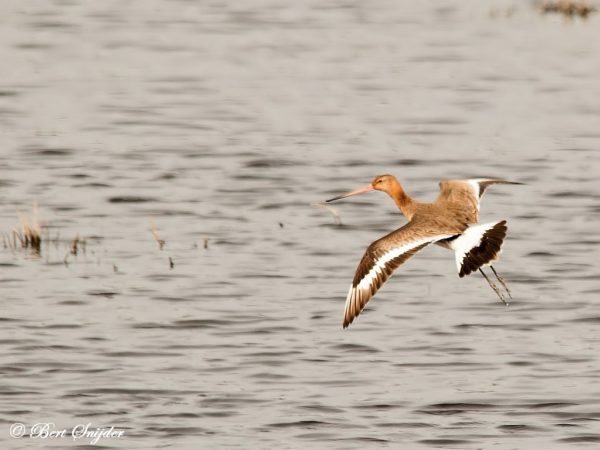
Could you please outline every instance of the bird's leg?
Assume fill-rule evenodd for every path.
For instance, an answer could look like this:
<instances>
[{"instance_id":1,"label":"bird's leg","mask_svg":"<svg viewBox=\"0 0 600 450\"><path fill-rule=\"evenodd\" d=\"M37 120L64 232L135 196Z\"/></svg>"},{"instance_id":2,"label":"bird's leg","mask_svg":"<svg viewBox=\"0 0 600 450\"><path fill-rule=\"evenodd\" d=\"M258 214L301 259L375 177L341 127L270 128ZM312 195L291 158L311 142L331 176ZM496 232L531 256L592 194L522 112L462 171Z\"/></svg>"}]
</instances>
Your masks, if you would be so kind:
<instances>
[{"instance_id":1,"label":"bird's leg","mask_svg":"<svg viewBox=\"0 0 600 450\"><path fill-rule=\"evenodd\" d=\"M500 276L498 274L493 267L493 266L490 265L490 267L496 277L501 284L502 284L506 291L509 297L512 299L512 295L503 278Z\"/></svg>"},{"instance_id":2,"label":"bird's leg","mask_svg":"<svg viewBox=\"0 0 600 450\"><path fill-rule=\"evenodd\" d=\"M498 296L505 305L509 305L508 304L502 295L498 288L487 276L480 267L479 270L490 286Z\"/></svg>"}]
</instances>

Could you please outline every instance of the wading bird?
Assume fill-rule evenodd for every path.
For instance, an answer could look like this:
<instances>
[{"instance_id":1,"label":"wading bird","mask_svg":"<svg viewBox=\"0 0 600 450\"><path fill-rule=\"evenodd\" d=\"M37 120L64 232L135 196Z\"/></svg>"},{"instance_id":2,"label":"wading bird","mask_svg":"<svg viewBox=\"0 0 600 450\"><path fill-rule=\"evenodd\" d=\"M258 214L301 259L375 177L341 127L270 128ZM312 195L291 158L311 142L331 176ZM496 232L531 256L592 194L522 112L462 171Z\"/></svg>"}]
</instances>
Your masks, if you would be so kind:
<instances>
[{"instance_id":1,"label":"wading bird","mask_svg":"<svg viewBox=\"0 0 600 450\"><path fill-rule=\"evenodd\" d=\"M506 284L490 263L498 258L507 231L506 220L478 225L480 200L486 189L493 184L523 184L499 179L444 180L439 183L440 191L439 195L433 203L421 203L408 196L399 181L392 175L387 174L376 177L369 186L326 200L329 202L375 190L383 191L389 195L408 220L407 224L372 243L367 249L358 266L346 299L343 323L344 328L348 327L395 269L420 250L432 243L454 250L458 274L463 277L479 270L491 287L505 304L508 304L504 295L493 281L483 272L482 267L488 265L511 299L511 294Z\"/></svg>"}]
</instances>

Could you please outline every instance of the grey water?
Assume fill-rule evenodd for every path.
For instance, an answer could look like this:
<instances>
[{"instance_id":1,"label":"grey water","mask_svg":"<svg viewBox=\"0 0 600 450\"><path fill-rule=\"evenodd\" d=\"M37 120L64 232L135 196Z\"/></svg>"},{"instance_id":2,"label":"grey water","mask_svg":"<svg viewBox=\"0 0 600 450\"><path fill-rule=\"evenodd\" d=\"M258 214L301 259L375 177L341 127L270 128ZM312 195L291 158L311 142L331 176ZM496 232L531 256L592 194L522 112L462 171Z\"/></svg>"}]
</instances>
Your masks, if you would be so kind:
<instances>
[{"instance_id":1,"label":"grey water","mask_svg":"<svg viewBox=\"0 0 600 450\"><path fill-rule=\"evenodd\" d=\"M600 191L600 14L583 19L540 14L534 3L510 1L242 1L137 0L125 2L24 1L0 3L0 270L0 447L5 448L184 448L428 448L493 449L592 448L600 443ZM439 179L492 176L524 182L524 186L493 186L484 196L480 220L508 219L509 232L497 270L505 277L515 300L505 308L479 274L459 279L451 252L431 246L401 266L347 331L341 326L345 296L361 254L369 243L405 223L385 194L375 193L333 204L336 214L311 204L366 184L380 173L394 173L414 198L434 200ZM14 245L12 234L34 216L44 229L40 255ZM28 428L44 422L68 431L66 436L12 438L9 431L16 422ZM70 435L79 424L123 430L123 437L105 437L96 443ZM70 254L71 240L81 239L77 255Z\"/></svg>"}]
</instances>

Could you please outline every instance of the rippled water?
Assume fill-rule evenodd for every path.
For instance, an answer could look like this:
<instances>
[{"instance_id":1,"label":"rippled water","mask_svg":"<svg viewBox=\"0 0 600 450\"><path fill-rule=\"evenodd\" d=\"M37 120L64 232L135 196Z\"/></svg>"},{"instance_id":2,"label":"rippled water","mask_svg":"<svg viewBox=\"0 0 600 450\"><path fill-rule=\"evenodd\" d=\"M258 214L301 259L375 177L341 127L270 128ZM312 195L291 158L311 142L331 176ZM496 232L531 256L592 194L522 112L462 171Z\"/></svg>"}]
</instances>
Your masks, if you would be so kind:
<instances>
[{"instance_id":1,"label":"rippled water","mask_svg":"<svg viewBox=\"0 0 600 450\"><path fill-rule=\"evenodd\" d=\"M125 437L100 441L106 448L565 448L600 442L600 339L599 270L600 28L597 15L586 21L540 15L531 3L462 1L204 2L179 1L81 2L7 2L0 4L2 76L0 80L0 230L5 236L1 252L1 447L91 447L90 440L10 438L9 425L54 422L59 429L84 424L125 429ZM439 179L494 175L528 183L524 186L494 186L485 197L481 220L509 219L509 234L498 270L505 276L516 300L504 308L480 276L457 278L452 255L442 248L428 248L401 268L348 330L341 330L344 299L358 261L368 243L404 222L387 197L378 193L334 205L343 225L328 211L309 205L364 184L385 171L396 174L416 198L434 199ZM36 201L39 221L48 226L40 257L10 246L9 234ZM78 234L86 245L70 256L69 243ZM151 232L153 225L167 245L161 251Z\"/></svg>"}]
</instances>

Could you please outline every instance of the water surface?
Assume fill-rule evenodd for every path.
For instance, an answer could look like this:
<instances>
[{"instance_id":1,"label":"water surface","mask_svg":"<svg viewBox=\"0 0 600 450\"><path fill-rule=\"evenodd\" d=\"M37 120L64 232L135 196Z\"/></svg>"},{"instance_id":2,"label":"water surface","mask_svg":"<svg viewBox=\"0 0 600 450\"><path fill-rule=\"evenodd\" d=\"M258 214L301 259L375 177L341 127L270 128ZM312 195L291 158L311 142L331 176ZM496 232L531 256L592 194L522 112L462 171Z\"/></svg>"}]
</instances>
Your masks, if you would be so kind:
<instances>
[{"instance_id":1,"label":"water surface","mask_svg":"<svg viewBox=\"0 0 600 450\"><path fill-rule=\"evenodd\" d=\"M101 440L105 448L572 448L600 442L599 236L600 60L598 16L585 21L540 15L530 3L510 2L309 1L292 3L257 0L238 2L143 1L86 3L12 1L1 5L3 75L0 84L0 230L7 235L19 224L17 209L27 214L35 201L50 238L39 256L6 247L1 250L1 440L3 448L88 447L84 441L10 439L9 424L51 422L67 429L81 423L125 429L125 438ZM330 212L309 205L364 184L386 171L397 175L411 194L423 200L435 199L438 179L495 176L528 183L524 186L495 186L486 193L481 220L508 219L510 233L497 269L507 280L516 298L505 308L479 275L458 279L450 252L430 247L402 267L348 330L341 330L344 299L355 268L367 244L404 223L389 199L379 193L338 203L341 227ZM77 234L87 245L76 255L69 255L69 243ZM167 245L161 251L151 232L153 225Z\"/></svg>"}]
</instances>

